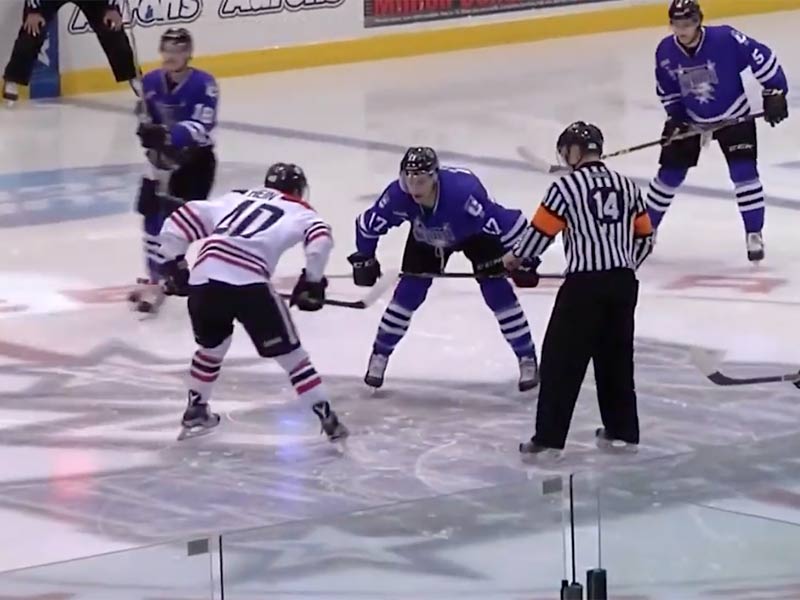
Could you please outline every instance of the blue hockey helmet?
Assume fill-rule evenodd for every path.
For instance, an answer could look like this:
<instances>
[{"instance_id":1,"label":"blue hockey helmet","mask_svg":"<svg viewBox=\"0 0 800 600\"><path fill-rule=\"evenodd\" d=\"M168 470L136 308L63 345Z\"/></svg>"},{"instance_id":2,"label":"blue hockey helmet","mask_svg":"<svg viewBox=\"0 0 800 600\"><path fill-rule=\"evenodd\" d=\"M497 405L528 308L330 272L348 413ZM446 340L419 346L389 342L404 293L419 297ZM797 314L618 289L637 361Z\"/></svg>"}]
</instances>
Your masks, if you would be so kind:
<instances>
[{"instance_id":1,"label":"blue hockey helmet","mask_svg":"<svg viewBox=\"0 0 800 600\"><path fill-rule=\"evenodd\" d=\"M278 162L269 167L265 176L265 186L302 199L305 196L308 186L307 178L303 170L295 164Z\"/></svg>"},{"instance_id":2,"label":"blue hockey helmet","mask_svg":"<svg viewBox=\"0 0 800 600\"><path fill-rule=\"evenodd\" d=\"M669 7L668 12L670 22L677 20L695 20L700 24L703 19L703 14L699 4L698 0L672 0Z\"/></svg>"}]
</instances>

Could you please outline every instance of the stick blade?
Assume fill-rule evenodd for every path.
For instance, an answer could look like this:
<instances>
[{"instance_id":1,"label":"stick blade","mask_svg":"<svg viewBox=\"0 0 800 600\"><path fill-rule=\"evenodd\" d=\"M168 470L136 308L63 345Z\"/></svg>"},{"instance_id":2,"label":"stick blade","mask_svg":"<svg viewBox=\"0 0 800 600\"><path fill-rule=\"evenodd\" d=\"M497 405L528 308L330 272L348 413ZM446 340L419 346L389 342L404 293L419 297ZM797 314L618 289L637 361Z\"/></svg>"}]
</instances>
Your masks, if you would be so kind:
<instances>
[{"instance_id":1,"label":"stick blade","mask_svg":"<svg viewBox=\"0 0 800 600\"><path fill-rule=\"evenodd\" d=\"M518 155L535 171L547 174L555 172L560 168L558 166L552 165L538 156L528 148L523 146L518 146L516 150Z\"/></svg>"},{"instance_id":2,"label":"stick blade","mask_svg":"<svg viewBox=\"0 0 800 600\"><path fill-rule=\"evenodd\" d=\"M709 379L720 374L718 367L724 354L723 352L717 350L713 350L693 346L689 348L691 361L694 366Z\"/></svg>"}]
</instances>

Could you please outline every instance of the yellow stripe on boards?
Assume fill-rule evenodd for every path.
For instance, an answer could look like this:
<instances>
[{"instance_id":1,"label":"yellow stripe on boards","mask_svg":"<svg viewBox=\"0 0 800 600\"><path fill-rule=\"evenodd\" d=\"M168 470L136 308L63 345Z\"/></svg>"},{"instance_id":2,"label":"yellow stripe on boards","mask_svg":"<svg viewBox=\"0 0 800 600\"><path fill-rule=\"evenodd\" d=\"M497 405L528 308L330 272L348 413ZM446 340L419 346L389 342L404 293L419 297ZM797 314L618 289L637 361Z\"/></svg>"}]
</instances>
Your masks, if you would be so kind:
<instances>
[{"instance_id":1,"label":"yellow stripe on boards","mask_svg":"<svg viewBox=\"0 0 800 600\"><path fill-rule=\"evenodd\" d=\"M666 0L657 4L645 4L502 22L484 23L438 29L385 34L356 39L246 51L196 57L193 64L212 73L217 77L241 76L268 72L411 56L526 42L578 35L627 30L662 25L667 29ZM706 17L710 19L800 9L800 0L703 0L702 5ZM61 88L63 96L115 90L122 85L115 82L108 66L61 73ZM157 67L157 63L144 63L143 68L147 70Z\"/></svg>"}]
</instances>

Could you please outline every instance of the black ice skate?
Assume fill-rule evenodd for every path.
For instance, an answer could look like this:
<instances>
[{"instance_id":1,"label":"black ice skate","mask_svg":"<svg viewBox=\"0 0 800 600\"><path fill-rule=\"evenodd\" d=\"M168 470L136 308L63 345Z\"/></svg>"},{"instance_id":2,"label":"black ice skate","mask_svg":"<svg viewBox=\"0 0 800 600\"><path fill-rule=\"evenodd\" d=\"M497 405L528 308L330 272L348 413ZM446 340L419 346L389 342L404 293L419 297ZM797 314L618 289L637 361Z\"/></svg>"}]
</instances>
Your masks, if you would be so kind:
<instances>
[{"instance_id":1,"label":"black ice skate","mask_svg":"<svg viewBox=\"0 0 800 600\"><path fill-rule=\"evenodd\" d=\"M545 446L538 444L533 438L530 440L519 444L519 450L523 457L538 458L558 459L562 458L562 450Z\"/></svg>"},{"instance_id":2,"label":"black ice skate","mask_svg":"<svg viewBox=\"0 0 800 600\"><path fill-rule=\"evenodd\" d=\"M365 375L364 380L367 385L376 389L381 387L384 382L384 376L388 363L388 355L380 354L373 352L370 357L367 372Z\"/></svg>"},{"instance_id":3,"label":"black ice skate","mask_svg":"<svg viewBox=\"0 0 800 600\"><path fill-rule=\"evenodd\" d=\"M749 261L757 263L764 259L765 255L763 236L761 232L755 232L751 233L748 233L746 238L747 254Z\"/></svg>"},{"instance_id":4,"label":"black ice skate","mask_svg":"<svg viewBox=\"0 0 800 600\"><path fill-rule=\"evenodd\" d=\"M11 82L4 82L2 94L3 99L9 107L13 106L19 99L19 93L18 84Z\"/></svg>"},{"instance_id":5,"label":"black ice skate","mask_svg":"<svg viewBox=\"0 0 800 600\"><path fill-rule=\"evenodd\" d=\"M327 401L321 401L314 404L312 407L313 412L317 415L320 420L322 430L331 442L340 441L348 437L349 432L345 425L340 422L335 412L331 410L330 405Z\"/></svg>"},{"instance_id":6,"label":"black ice skate","mask_svg":"<svg viewBox=\"0 0 800 600\"><path fill-rule=\"evenodd\" d=\"M638 452L638 445L610 437L604 428L598 428L595 433L596 441L596 445L599 449L617 453L634 453Z\"/></svg>"},{"instance_id":7,"label":"black ice skate","mask_svg":"<svg viewBox=\"0 0 800 600\"><path fill-rule=\"evenodd\" d=\"M212 432L215 427L220 423L220 416L210 411L208 404L202 401L200 394L190 389L189 394L189 405L183 415L181 425L182 429L178 436L178 441L201 436Z\"/></svg>"},{"instance_id":8,"label":"black ice skate","mask_svg":"<svg viewBox=\"0 0 800 600\"><path fill-rule=\"evenodd\" d=\"M535 355L528 357L521 357L519 360L519 366L520 374L518 384L518 388L521 393L536 388L538 385L540 380L539 375L538 362Z\"/></svg>"},{"instance_id":9,"label":"black ice skate","mask_svg":"<svg viewBox=\"0 0 800 600\"><path fill-rule=\"evenodd\" d=\"M127 298L132 310L140 313L153 315L157 313L164 302L166 296L160 284L149 279L145 278L138 278L135 289L129 293Z\"/></svg>"}]
</instances>

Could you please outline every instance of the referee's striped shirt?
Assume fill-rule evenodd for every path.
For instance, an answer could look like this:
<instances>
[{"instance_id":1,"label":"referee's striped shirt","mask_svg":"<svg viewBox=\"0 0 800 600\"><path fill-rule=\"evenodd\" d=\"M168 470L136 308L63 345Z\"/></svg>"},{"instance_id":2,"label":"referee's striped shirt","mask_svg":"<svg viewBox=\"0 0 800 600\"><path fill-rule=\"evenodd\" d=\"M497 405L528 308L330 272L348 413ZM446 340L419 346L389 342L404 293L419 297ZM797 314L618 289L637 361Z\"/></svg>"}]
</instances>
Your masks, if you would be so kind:
<instances>
[{"instance_id":1,"label":"referee's striped shirt","mask_svg":"<svg viewBox=\"0 0 800 600\"><path fill-rule=\"evenodd\" d=\"M600 161L584 164L552 184L545 199L538 208L528 228L513 249L513 254L518 257L534 257L543 253L558 233L563 232L564 249L567 261L567 273L592 272L623 268L637 269L653 249L653 230L639 187L629 179L609 169Z\"/></svg>"}]
</instances>

